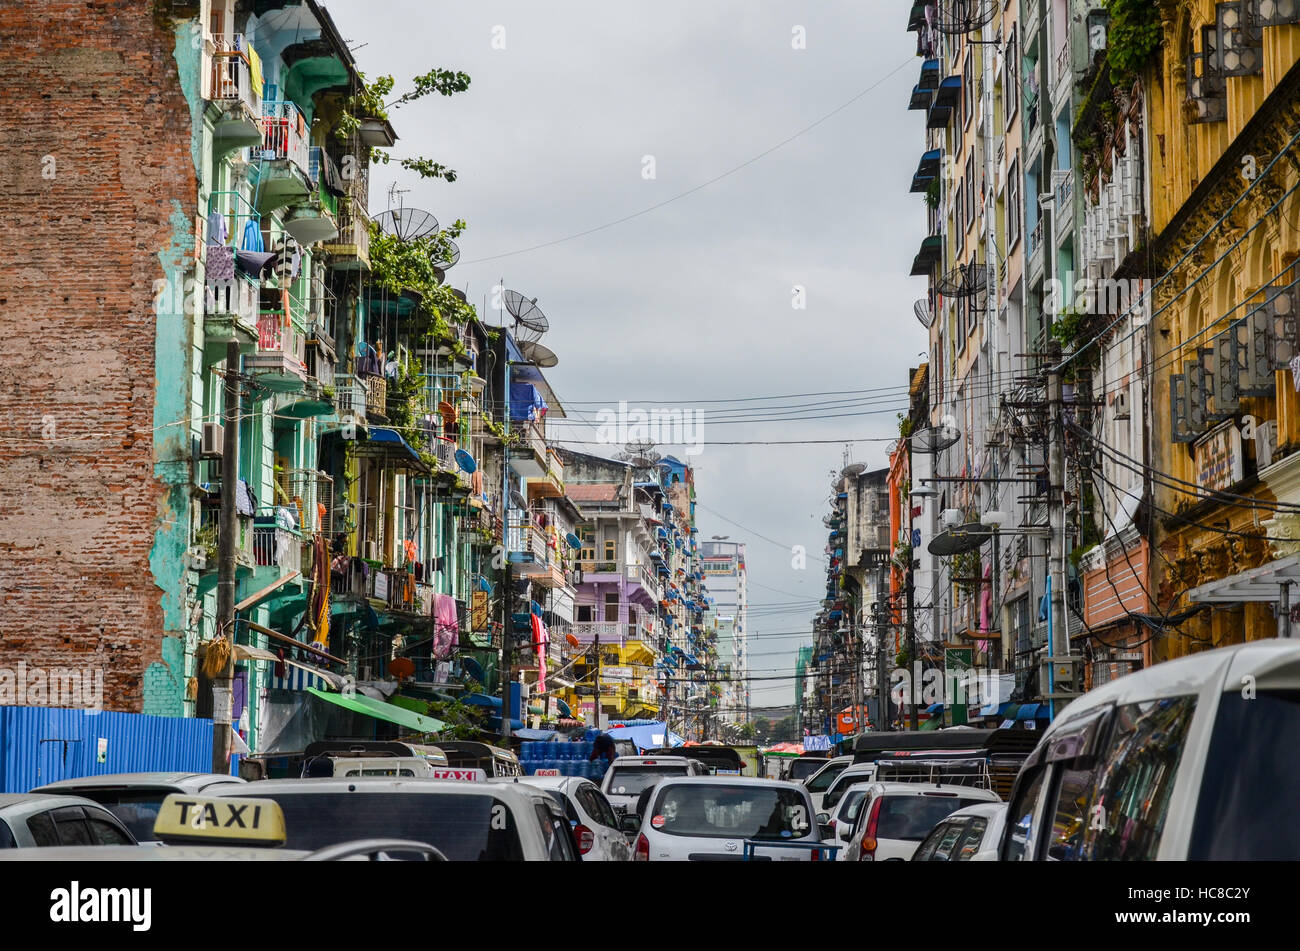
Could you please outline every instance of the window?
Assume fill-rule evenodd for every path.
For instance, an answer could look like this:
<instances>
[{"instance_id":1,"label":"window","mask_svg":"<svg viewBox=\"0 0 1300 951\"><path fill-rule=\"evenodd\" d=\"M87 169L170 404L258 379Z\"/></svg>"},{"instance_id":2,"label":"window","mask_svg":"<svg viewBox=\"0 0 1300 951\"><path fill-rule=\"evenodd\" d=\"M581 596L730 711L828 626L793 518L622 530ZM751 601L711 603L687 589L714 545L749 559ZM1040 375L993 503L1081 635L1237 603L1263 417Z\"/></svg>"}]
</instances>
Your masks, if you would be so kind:
<instances>
[{"instance_id":1,"label":"window","mask_svg":"<svg viewBox=\"0 0 1300 951\"><path fill-rule=\"evenodd\" d=\"M577 789L576 797L583 808L594 821L611 828L618 828L618 824L609 803L594 785L584 784Z\"/></svg>"},{"instance_id":2,"label":"window","mask_svg":"<svg viewBox=\"0 0 1300 951\"><path fill-rule=\"evenodd\" d=\"M664 834L686 836L744 838L769 841L794 840L818 835L803 792L796 788L782 789L766 787L738 786L711 781L686 785L671 785L660 791L652 812L654 822L663 821L656 828Z\"/></svg>"},{"instance_id":3,"label":"window","mask_svg":"<svg viewBox=\"0 0 1300 951\"><path fill-rule=\"evenodd\" d=\"M80 807L71 807L52 811L51 815L56 827L60 845L93 845L90 832L87 826L83 811Z\"/></svg>"},{"instance_id":4,"label":"window","mask_svg":"<svg viewBox=\"0 0 1300 951\"><path fill-rule=\"evenodd\" d=\"M102 818L93 816L88 818L91 835L96 845L131 845L135 844L118 826Z\"/></svg>"},{"instance_id":5,"label":"window","mask_svg":"<svg viewBox=\"0 0 1300 951\"><path fill-rule=\"evenodd\" d=\"M544 803L536 802L534 808L541 827L548 852L548 858L553 861L575 861L570 838L570 828L561 814L554 812Z\"/></svg>"},{"instance_id":6,"label":"window","mask_svg":"<svg viewBox=\"0 0 1300 951\"><path fill-rule=\"evenodd\" d=\"M684 766L622 766L614 769L608 780L608 793L620 796L628 796L639 795L645 790L652 787L662 779L671 776L685 776L688 769Z\"/></svg>"},{"instance_id":7,"label":"window","mask_svg":"<svg viewBox=\"0 0 1300 951\"><path fill-rule=\"evenodd\" d=\"M366 838L399 838L426 842L438 848L452 861L523 860L523 852L511 807L489 795L452 793L374 793L366 792L334 793L261 793L263 797L274 799L283 810L288 837L284 848L311 851L341 842Z\"/></svg>"},{"instance_id":8,"label":"window","mask_svg":"<svg viewBox=\"0 0 1300 951\"><path fill-rule=\"evenodd\" d=\"M1021 92L1020 87L1020 75L1021 65L1019 61L1016 25L1012 25L1007 42L1004 67L1005 99L1005 128L1010 131L1013 118L1017 114L1020 103Z\"/></svg>"},{"instance_id":9,"label":"window","mask_svg":"<svg viewBox=\"0 0 1300 951\"><path fill-rule=\"evenodd\" d=\"M805 785L809 792L822 792L828 789L841 772L848 766L849 762L841 762L828 765Z\"/></svg>"},{"instance_id":10,"label":"window","mask_svg":"<svg viewBox=\"0 0 1300 951\"><path fill-rule=\"evenodd\" d=\"M968 50L964 60L962 81L963 95L964 96L962 126L968 126L974 111L974 101L972 81L972 53Z\"/></svg>"},{"instance_id":11,"label":"window","mask_svg":"<svg viewBox=\"0 0 1300 951\"><path fill-rule=\"evenodd\" d=\"M1196 700L1193 695L1126 705L1115 710L1113 732L1102 764L1080 857L1092 861L1155 860L1168 807Z\"/></svg>"},{"instance_id":12,"label":"window","mask_svg":"<svg viewBox=\"0 0 1300 951\"><path fill-rule=\"evenodd\" d=\"M1021 785L1008 806L1005 830L1000 855L1001 861L1027 861L1033 858L1036 830L1033 824L1035 812L1047 771L1046 767L1039 767L1028 781Z\"/></svg>"},{"instance_id":13,"label":"window","mask_svg":"<svg viewBox=\"0 0 1300 951\"><path fill-rule=\"evenodd\" d=\"M970 861L980 852L988 821L980 817L975 817L970 820L963 837L952 857L953 861Z\"/></svg>"},{"instance_id":14,"label":"window","mask_svg":"<svg viewBox=\"0 0 1300 951\"><path fill-rule=\"evenodd\" d=\"M974 226L976 217L977 199L975 185L975 172L974 155L973 150L967 160L965 170L965 191L967 204L966 211L966 219L968 226Z\"/></svg>"},{"instance_id":15,"label":"window","mask_svg":"<svg viewBox=\"0 0 1300 951\"><path fill-rule=\"evenodd\" d=\"M16 847L16 840L9 826L4 820L0 820L0 849Z\"/></svg>"},{"instance_id":16,"label":"window","mask_svg":"<svg viewBox=\"0 0 1300 951\"><path fill-rule=\"evenodd\" d=\"M946 861L951 860L955 848L965 829L965 820L954 820L940 824L941 834L936 841L931 860L936 861Z\"/></svg>"},{"instance_id":17,"label":"window","mask_svg":"<svg viewBox=\"0 0 1300 951\"><path fill-rule=\"evenodd\" d=\"M604 542L604 561L612 563L617 561L617 539L607 538Z\"/></svg>"},{"instance_id":18,"label":"window","mask_svg":"<svg viewBox=\"0 0 1300 951\"><path fill-rule=\"evenodd\" d=\"M49 813L41 813L28 818L26 822L28 831L37 847L53 847L59 844L58 837Z\"/></svg>"},{"instance_id":19,"label":"window","mask_svg":"<svg viewBox=\"0 0 1300 951\"><path fill-rule=\"evenodd\" d=\"M1019 242L1021 235L1021 188L1019 178L1018 152L1016 154L1007 173L1007 247L1012 248Z\"/></svg>"},{"instance_id":20,"label":"window","mask_svg":"<svg viewBox=\"0 0 1300 951\"><path fill-rule=\"evenodd\" d=\"M620 602L618 593L608 593L605 595L604 616L604 622L618 622L619 618Z\"/></svg>"},{"instance_id":21,"label":"window","mask_svg":"<svg viewBox=\"0 0 1300 951\"><path fill-rule=\"evenodd\" d=\"M964 247L965 233L964 198L962 185L958 184L955 196L954 209L954 227L956 242L956 247L959 254Z\"/></svg>"},{"instance_id":22,"label":"window","mask_svg":"<svg viewBox=\"0 0 1300 951\"><path fill-rule=\"evenodd\" d=\"M935 828L919 846L913 856L912 861L931 861L939 841L945 836L948 830L949 824L943 823Z\"/></svg>"},{"instance_id":23,"label":"window","mask_svg":"<svg viewBox=\"0 0 1300 951\"><path fill-rule=\"evenodd\" d=\"M1081 857L1080 851L1089 822L1091 798L1095 777L1095 769L1065 768L1058 765L1056 779L1057 791L1054 798L1052 827L1048 833L1046 858L1050 860L1075 861Z\"/></svg>"},{"instance_id":24,"label":"window","mask_svg":"<svg viewBox=\"0 0 1300 951\"><path fill-rule=\"evenodd\" d=\"M1279 792L1300 789L1300 759L1282 752L1300 749L1300 690L1260 690L1252 699L1243 698L1239 689L1223 693L1211 737L1187 857L1193 860L1295 860L1300 857L1300 826L1294 820L1294 797Z\"/></svg>"},{"instance_id":25,"label":"window","mask_svg":"<svg viewBox=\"0 0 1300 951\"><path fill-rule=\"evenodd\" d=\"M882 797L877 824L877 838L921 842L935 825L957 810L983 801L955 796L919 795L887 795Z\"/></svg>"},{"instance_id":26,"label":"window","mask_svg":"<svg viewBox=\"0 0 1300 951\"><path fill-rule=\"evenodd\" d=\"M584 526L579 530L579 535L581 542L581 546L579 556L580 560L586 562L594 562L596 559L596 535L595 528L591 526Z\"/></svg>"}]
</instances>

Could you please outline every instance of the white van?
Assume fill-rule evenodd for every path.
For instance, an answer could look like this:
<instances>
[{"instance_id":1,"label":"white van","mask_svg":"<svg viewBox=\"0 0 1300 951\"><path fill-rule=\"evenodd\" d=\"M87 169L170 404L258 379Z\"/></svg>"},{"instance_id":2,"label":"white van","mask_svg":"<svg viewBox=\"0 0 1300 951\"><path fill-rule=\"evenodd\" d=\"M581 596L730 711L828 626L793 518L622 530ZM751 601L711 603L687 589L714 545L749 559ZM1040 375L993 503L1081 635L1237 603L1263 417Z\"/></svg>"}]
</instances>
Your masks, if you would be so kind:
<instances>
[{"instance_id":1,"label":"white van","mask_svg":"<svg viewBox=\"0 0 1300 951\"><path fill-rule=\"evenodd\" d=\"M1069 704L1050 727L1023 766L1013 787L999 853L1001 860L1300 860L1300 819L1290 792L1300 786L1300 641L1264 640L1208 651L1160 664L1097 688Z\"/></svg>"}]
</instances>

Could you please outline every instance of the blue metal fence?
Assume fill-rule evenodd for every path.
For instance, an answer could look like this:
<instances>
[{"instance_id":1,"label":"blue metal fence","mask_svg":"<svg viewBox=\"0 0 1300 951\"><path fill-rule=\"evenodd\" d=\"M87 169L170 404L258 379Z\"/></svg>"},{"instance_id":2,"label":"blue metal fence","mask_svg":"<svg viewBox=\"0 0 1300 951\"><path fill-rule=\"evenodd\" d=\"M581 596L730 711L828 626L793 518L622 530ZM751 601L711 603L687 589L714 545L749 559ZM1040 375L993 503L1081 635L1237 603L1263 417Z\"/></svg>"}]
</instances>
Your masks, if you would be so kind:
<instances>
[{"instance_id":1,"label":"blue metal fence","mask_svg":"<svg viewBox=\"0 0 1300 951\"><path fill-rule=\"evenodd\" d=\"M211 771L213 726L210 719L186 718L41 707L8 707L0 707L0 792L25 792L36 786L62 779L102 774L143 771L175 771L206 772Z\"/></svg>"}]
</instances>

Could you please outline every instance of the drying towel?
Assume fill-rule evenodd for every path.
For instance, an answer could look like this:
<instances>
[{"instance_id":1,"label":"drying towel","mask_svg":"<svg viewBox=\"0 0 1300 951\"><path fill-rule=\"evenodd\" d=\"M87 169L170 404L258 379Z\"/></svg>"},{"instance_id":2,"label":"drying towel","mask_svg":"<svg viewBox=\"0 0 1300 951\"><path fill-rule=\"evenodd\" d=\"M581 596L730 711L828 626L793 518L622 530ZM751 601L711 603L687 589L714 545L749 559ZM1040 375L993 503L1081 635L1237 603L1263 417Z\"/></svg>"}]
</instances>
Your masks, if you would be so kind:
<instances>
[{"instance_id":1,"label":"drying towel","mask_svg":"<svg viewBox=\"0 0 1300 951\"><path fill-rule=\"evenodd\" d=\"M530 614L530 618L533 636L533 642L537 650L538 678L537 688L539 693L546 693L546 677L547 667L546 663L547 647L549 640L549 635L546 627L540 616L536 614Z\"/></svg>"},{"instance_id":2,"label":"drying towel","mask_svg":"<svg viewBox=\"0 0 1300 951\"><path fill-rule=\"evenodd\" d=\"M261 61L255 49L250 44L247 50L250 64L250 86L255 100L260 103L263 95L263 70Z\"/></svg>"},{"instance_id":3,"label":"drying towel","mask_svg":"<svg viewBox=\"0 0 1300 951\"><path fill-rule=\"evenodd\" d=\"M444 660L450 656L454 647L458 645L458 636L459 624L455 599L449 595L435 594L434 599L435 634L431 650L436 660Z\"/></svg>"}]
</instances>

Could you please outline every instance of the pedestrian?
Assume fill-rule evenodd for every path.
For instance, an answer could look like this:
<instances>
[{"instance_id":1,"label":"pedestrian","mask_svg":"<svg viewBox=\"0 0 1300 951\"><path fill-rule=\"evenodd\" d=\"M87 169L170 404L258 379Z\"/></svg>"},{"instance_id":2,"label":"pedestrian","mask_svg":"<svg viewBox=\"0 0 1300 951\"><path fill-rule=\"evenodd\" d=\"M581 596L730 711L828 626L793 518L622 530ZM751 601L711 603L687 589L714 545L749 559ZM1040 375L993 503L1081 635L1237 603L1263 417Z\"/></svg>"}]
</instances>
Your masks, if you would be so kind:
<instances>
[{"instance_id":1,"label":"pedestrian","mask_svg":"<svg viewBox=\"0 0 1300 951\"><path fill-rule=\"evenodd\" d=\"M607 733L601 733L594 739L592 751L589 757L589 761L595 761L603 758L608 764L612 764L617 755L613 738Z\"/></svg>"}]
</instances>

